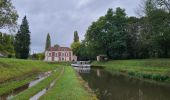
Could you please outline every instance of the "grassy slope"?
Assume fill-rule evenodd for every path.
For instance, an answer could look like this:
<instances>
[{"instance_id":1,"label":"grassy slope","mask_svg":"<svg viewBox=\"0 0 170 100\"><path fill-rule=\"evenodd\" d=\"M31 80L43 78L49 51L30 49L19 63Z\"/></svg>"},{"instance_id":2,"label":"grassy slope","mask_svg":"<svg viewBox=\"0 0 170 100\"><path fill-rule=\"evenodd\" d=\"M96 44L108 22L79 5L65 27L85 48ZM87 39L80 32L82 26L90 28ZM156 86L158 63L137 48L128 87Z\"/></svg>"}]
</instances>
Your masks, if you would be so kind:
<instances>
[{"instance_id":1,"label":"grassy slope","mask_svg":"<svg viewBox=\"0 0 170 100\"><path fill-rule=\"evenodd\" d=\"M52 70L56 68L56 64L50 64L40 61L23 60L13 59L0 58L0 95L7 93L19 87L24 85L25 84L29 83L30 81L34 80L36 74L50 70Z\"/></svg>"},{"instance_id":2,"label":"grassy slope","mask_svg":"<svg viewBox=\"0 0 170 100\"><path fill-rule=\"evenodd\" d=\"M124 73L127 73L128 75L145 78L152 79L160 81L169 81L170 73L170 59L145 59L143 60L116 60L105 62L93 62L92 65L97 66L104 66L104 68L108 71L112 73L115 73L116 71Z\"/></svg>"},{"instance_id":3,"label":"grassy slope","mask_svg":"<svg viewBox=\"0 0 170 100\"><path fill-rule=\"evenodd\" d=\"M57 84L55 84L54 88L53 88L46 93L45 95L40 98L40 100L90 100L95 99L93 100L97 99L95 97L93 98L85 89L80 82L74 70L74 69L69 66L66 66L65 69L64 73L57 82Z\"/></svg>"},{"instance_id":4,"label":"grassy slope","mask_svg":"<svg viewBox=\"0 0 170 100\"><path fill-rule=\"evenodd\" d=\"M0 79L0 83L1 83L11 80L20 78L26 75L31 75L36 73L45 71L54 69L55 67L56 66L51 66L50 64L40 61L23 60L13 59L12 59L0 58L0 73L1 71Z\"/></svg>"},{"instance_id":5,"label":"grassy slope","mask_svg":"<svg viewBox=\"0 0 170 100\"><path fill-rule=\"evenodd\" d=\"M28 100L28 99L36 94L42 90L50 85L51 82L52 84L52 81L56 79L56 77L57 79L60 74L61 74L61 70L64 70L61 68L62 67L58 68L56 72L53 72L53 74L45 79L41 81L41 82L30 88L22 92L13 98L11 99L14 100Z\"/></svg>"},{"instance_id":6,"label":"grassy slope","mask_svg":"<svg viewBox=\"0 0 170 100\"><path fill-rule=\"evenodd\" d=\"M32 76L28 77L26 77L26 78L19 81L15 80L17 81L12 81L1 84L0 85L0 95L8 93L17 88L29 83L29 82L34 80L35 79L35 75Z\"/></svg>"}]
</instances>

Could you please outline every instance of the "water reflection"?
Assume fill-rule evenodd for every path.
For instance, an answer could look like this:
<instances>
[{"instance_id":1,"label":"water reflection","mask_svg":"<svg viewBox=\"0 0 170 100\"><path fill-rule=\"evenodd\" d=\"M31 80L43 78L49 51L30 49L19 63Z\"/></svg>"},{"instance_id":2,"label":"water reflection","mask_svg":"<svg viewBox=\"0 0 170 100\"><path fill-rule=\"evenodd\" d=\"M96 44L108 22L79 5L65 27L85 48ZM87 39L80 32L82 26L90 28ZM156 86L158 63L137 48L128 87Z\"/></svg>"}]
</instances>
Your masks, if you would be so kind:
<instances>
[{"instance_id":1,"label":"water reflection","mask_svg":"<svg viewBox=\"0 0 170 100\"><path fill-rule=\"evenodd\" d=\"M89 67L74 67L75 70L80 73L90 73L90 69L92 68Z\"/></svg>"},{"instance_id":2,"label":"water reflection","mask_svg":"<svg viewBox=\"0 0 170 100\"><path fill-rule=\"evenodd\" d=\"M90 88L92 88L97 95L100 100L170 100L170 87L168 86L163 86L146 82L131 78L119 75L114 75L114 76L107 72L102 69L94 69L92 68L89 74L81 73L80 74L85 81L89 84Z\"/></svg>"}]
</instances>

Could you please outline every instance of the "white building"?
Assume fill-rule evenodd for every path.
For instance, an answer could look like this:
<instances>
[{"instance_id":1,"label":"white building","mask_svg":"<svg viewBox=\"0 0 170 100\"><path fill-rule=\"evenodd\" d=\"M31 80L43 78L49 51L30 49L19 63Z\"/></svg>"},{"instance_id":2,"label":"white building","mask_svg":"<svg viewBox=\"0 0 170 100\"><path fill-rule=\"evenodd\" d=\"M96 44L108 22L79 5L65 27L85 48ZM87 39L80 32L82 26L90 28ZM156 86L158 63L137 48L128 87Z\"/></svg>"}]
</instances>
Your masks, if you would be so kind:
<instances>
[{"instance_id":1,"label":"white building","mask_svg":"<svg viewBox=\"0 0 170 100\"><path fill-rule=\"evenodd\" d=\"M73 55L73 53L71 49L67 47L60 47L56 48L54 47L50 47L49 49L45 51L45 61L52 62L68 61L77 61L77 57Z\"/></svg>"}]
</instances>

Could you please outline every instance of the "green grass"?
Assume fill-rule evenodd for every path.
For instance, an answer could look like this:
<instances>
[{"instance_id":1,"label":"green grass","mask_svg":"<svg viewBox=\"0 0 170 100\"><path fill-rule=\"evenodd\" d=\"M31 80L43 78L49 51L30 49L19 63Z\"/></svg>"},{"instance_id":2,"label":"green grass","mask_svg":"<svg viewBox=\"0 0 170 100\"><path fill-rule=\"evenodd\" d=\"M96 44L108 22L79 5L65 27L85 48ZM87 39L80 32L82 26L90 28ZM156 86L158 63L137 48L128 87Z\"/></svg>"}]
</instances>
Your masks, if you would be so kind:
<instances>
[{"instance_id":1,"label":"green grass","mask_svg":"<svg viewBox=\"0 0 170 100\"><path fill-rule=\"evenodd\" d=\"M53 65L55 66L49 64L45 62L39 61L23 60L14 59L0 58L0 73L1 71L0 78L0 83L3 83L10 80L17 80L26 75L29 76L27 75L32 75L36 73L42 72L50 70L52 70L57 66Z\"/></svg>"},{"instance_id":2,"label":"green grass","mask_svg":"<svg viewBox=\"0 0 170 100\"><path fill-rule=\"evenodd\" d=\"M86 92L86 90L83 86L78 78L77 74L76 73L72 67L68 66L66 66L65 69L64 73L59 79L52 89L51 89L44 95L39 99L42 100L93 100L91 99L95 100L97 98L93 97L92 96L87 90Z\"/></svg>"},{"instance_id":3,"label":"green grass","mask_svg":"<svg viewBox=\"0 0 170 100\"><path fill-rule=\"evenodd\" d=\"M0 84L0 95L11 92L13 90L24 85L29 83L29 82L34 80L35 79L35 75L32 76L28 77L27 77L19 81L13 80L15 81L11 81L3 84Z\"/></svg>"},{"instance_id":4,"label":"green grass","mask_svg":"<svg viewBox=\"0 0 170 100\"><path fill-rule=\"evenodd\" d=\"M112 73L122 72L123 73L127 74L131 76L134 76L139 78L150 79L158 81L169 82L170 80L170 59L144 59L142 60L114 60L106 62L98 62L96 61L91 64L94 66L102 66L108 71Z\"/></svg>"},{"instance_id":5,"label":"green grass","mask_svg":"<svg viewBox=\"0 0 170 100\"><path fill-rule=\"evenodd\" d=\"M58 68L56 72L53 72L53 74L45 79L41 81L41 82L30 88L20 93L16 96L13 98L11 99L14 100L29 100L29 98L33 96L42 90L50 85L51 82L52 84L52 81L56 79L56 77L57 79L60 74L61 74L61 70L64 70L61 68L62 67Z\"/></svg>"},{"instance_id":6,"label":"green grass","mask_svg":"<svg viewBox=\"0 0 170 100\"><path fill-rule=\"evenodd\" d=\"M56 68L57 64L50 64L42 61L38 61L24 60L14 59L0 58L0 95L8 93L15 89L24 85L35 79L35 76L39 73L41 73L47 71L52 70Z\"/></svg>"}]
</instances>

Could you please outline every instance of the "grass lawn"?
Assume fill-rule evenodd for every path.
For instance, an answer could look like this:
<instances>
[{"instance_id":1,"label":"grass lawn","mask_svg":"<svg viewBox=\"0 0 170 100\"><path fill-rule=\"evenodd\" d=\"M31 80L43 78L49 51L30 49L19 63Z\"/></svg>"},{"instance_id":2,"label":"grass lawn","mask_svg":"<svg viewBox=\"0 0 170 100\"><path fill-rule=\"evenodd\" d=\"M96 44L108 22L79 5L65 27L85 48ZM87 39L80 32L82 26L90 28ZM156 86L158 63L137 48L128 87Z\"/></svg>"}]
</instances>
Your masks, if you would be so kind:
<instances>
[{"instance_id":1,"label":"grass lawn","mask_svg":"<svg viewBox=\"0 0 170 100\"><path fill-rule=\"evenodd\" d=\"M50 64L42 61L38 61L24 60L14 59L0 58L0 95L5 94L12 91L13 90L26 84L35 79L35 76L39 73L55 69L57 65L55 64Z\"/></svg>"},{"instance_id":2,"label":"grass lawn","mask_svg":"<svg viewBox=\"0 0 170 100\"><path fill-rule=\"evenodd\" d=\"M141 60L114 60L106 62L98 62L96 61L91 64L94 66L102 66L108 71L114 74L114 73L119 72L121 72L127 74L131 76L134 76L139 78L152 79L157 81L170 82L170 59L143 59Z\"/></svg>"},{"instance_id":3,"label":"grass lawn","mask_svg":"<svg viewBox=\"0 0 170 100\"><path fill-rule=\"evenodd\" d=\"M96 97L91 94L84 88L83 84L81 84L80 80L79 80L77 75L75 71L72 67L68 66L65 66L65 70L63 74L59 79L52 89L51 89L44 95L39 99L42 100L96 100Z\"/></svg>"},{"instance_id":4,"label":"grass lawn","mask_svg":"<svg viewBox=\"0 0 170 100\"><path fill-rule=\"evenodd\" d=\"M0 78L0 83L1 83L11 80L17 80L24 76L32 75L37 73L46 71L55 69L57 67L54 65L52 65L45 62L39 61L23 60L14 59L0 58L0 73L1 71Z\"/></svg>"},{"instance_id":5,"label":"grass lawn","mask_svg":"<svg viewBox=\"0 0 170 100\"><path fill-rule=\"evenodd\" d=\"M7 82L2 84L0 84L0 95L8 93L17 88L29 83L31 81L35 80L36 75L35 77L35 75L27 77L26 77L23 79L19 81L16 80Z\"/></svg>"},{"instance_id":6,"label":"grass lawn","mask_svg":"<svg viewBox=\"0 0 170 100\"><path fill-rule=\"evenodd\" d=\"M63 69L63 67L58 67L60 68L57 68L56 72L53 72L53 74L45 79L41 81L41 82L30 88L20 93L16 96L13 98L11 99L14 100L29 100L31 96L32 97L33 96L42 90L50 85L51 82L52 84L53 80L54 80L58 78L58 77L61 73Z\"/></svg>"}]
</instances>

